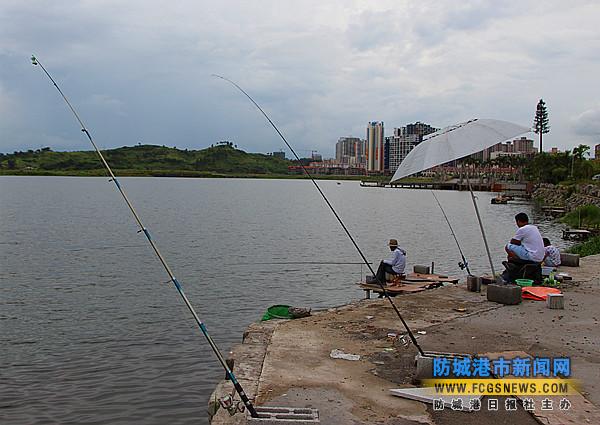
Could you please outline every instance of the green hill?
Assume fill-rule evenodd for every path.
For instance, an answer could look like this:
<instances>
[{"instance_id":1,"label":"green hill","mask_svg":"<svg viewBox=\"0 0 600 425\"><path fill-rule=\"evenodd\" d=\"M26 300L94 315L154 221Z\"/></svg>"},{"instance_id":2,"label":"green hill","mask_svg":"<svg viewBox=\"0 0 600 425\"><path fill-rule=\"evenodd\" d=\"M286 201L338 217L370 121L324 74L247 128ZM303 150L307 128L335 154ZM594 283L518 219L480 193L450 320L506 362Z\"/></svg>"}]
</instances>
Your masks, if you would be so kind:
<instances>
[{"instance_id":1,"label":"green hill","mask_svg":"<svg viewBox=\"0 0 600 425\"><path fill-rule=\"evenodd\" d=\"M220 144L209 148L200 150L190 150L151 145L141 145L112 149L103 151L104 156L117 175L191 176L217 176L221 175L234 176L287 174L290 161L264 154L248 153L235 148L230 144ZM102 175L106 174L95 151L53 152L49 147L38 150L8 154L0 154L0 174L70 175Z\"/></svg>"}]
</instances>

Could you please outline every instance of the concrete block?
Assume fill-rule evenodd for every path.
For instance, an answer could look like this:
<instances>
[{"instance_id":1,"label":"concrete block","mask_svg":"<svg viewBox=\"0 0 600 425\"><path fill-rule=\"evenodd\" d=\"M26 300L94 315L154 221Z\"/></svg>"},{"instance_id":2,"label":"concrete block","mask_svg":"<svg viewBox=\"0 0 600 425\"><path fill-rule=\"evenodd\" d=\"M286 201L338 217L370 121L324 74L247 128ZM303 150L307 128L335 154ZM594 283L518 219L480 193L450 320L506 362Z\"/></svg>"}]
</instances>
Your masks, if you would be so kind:
<instances>
[{"instance_id":1,"label":"concrete block","mask_svg":"<svg viewBox=\"0 0 600 425\"><path fill-rule=\"evenodd\" d=\"M548 294L547 296L546 303L548 308L553 309L564 309L564 295L562 294Z\"/></svg>"},{"instance_id":2,"label":"concrete block","mask_svg":"<svg viewBox=\"0 0 600 425\"><path fill-rule=\"evenodd\" d=\"M279 407L257 406L255 408L259 416L255 418L247 414L247 424L264 425L274 425L313 424L320 424L319 415L318 410L313 408L301 408Z\"/></svg>"},{"instance_id":3,"label":"concrete block","mask_svg":"<svg viewBox=\"0 0 600 425\"><path fill-rule=\"evenodd\" d=\"M415 356L416 368L415 379L419 381L425 379L433 379L433 357L423 356L420 353Z\"/></svg>"},{"instance_id":4,"label":"concrete block","mask_svg":"<svg viewBox=\"0 0 600 425\"><path fill-rule=\"evenodd\" d=\"M431 270L432 269L428 266L419 265L415 265L413 269L414 273L425 274L430 274Z\"/></svg>"},{"instance_id":5,"label":"concrete block","mask_svg":"<svg viewBox=\"0 0 600 425\"><path fill-rule=\"evenodd\" d=\"M415 380L420 381L426 379L433 379L433 366L434 358L439 357L444 357L449 358L451 362L457 357L459 358L472 357L467 354L449 353L425 352L425 357L419 353L415 356L416 369L415 376ZM453 378L452 372L448 378Z\"/></svg>"},{"instance_id":6,"label":"concrete block","mask_svg":"<svg viewBox=\"0 0 600 425\"><path fill-rule=\"evenodd\" d=\"M487 297L488 301L496 302L507 305L514 305L518 304L522 302L522 292L521 287L511 284L502 285L494 284L488 284L487 291Z\"/></svg>"},{"instance_id":7,"label":"concrete block","mask_svg":"<svg viewBox=\"0 0 600 425\"><path fill-rule=\"evenodd\" d=\"M476 276L470 276L467 276L467 290L471 291L472 292L480 292L481 290L481 278Z\"/></svg>"},{"instance_id":8,"label":"concrete block","mask_svg":"<svg viewBox=\"0 0 600 425\"><path fill-rule=\"evenodd\" d=\"M485 275L480 277L482 286L483 285L487 285L496 283L496 281L493 277L492 275Z\"/></svg>"},{"instance_id":9,"label":"concrete block","mask_svg":"<svg viewBox=\"0 0 600 425\"><path fill-rule=\"evenodd\" d=\"M572 254L560 252L561 262L561 266L574 267L579 267L579 262L580 256L577 254Z\"/></svg>"}]
</instances>

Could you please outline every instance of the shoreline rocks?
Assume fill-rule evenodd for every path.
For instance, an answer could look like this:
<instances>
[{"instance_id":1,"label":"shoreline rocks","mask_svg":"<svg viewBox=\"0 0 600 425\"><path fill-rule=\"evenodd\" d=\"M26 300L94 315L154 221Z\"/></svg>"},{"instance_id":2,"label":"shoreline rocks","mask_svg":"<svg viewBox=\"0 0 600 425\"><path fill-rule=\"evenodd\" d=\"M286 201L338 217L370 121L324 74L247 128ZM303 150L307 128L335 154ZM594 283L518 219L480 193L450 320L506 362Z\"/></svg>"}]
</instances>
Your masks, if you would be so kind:
<instances>
[{"instance_id":1,"label":"shoreline rocks","mask_svg":"<svg viewBox=\"0 0 600 425\"><path fill-rule=\"evenodd\" d=\"M534 191L532 195L534 200L544 206L564 207L567 212L574 210L579 207L585 205L595 205L600 207L600 186L592 184L579 185L575 186L561 186L549 184L540 184Z\"/></svg>"}]
</instances>

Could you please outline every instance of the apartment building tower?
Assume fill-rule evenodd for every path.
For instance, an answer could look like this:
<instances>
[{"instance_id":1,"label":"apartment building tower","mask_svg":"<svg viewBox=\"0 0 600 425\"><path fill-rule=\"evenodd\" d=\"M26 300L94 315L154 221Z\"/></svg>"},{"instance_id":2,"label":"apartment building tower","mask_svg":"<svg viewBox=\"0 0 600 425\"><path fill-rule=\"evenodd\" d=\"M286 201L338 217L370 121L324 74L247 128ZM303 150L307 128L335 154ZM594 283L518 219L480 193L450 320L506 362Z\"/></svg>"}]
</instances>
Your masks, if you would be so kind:
<instances>
[{"instance_id":1,"label":"apartment building tower","mask_svg":"<svg viewBox=\"0 0 600 425\"><path fill-rule=\"evenodd\" d=\"M341 137L336 144L336 162L340 164L353 166L356 167L364 167L366 164L366 140L354 137Z\"/></svg>"},{"instance_id":2,"label":"apartment building tower","mask_svg":"<svg viewBox=\"0 0 600 425\"><path fill-rule=\"evenodd\" d=\"M369 122L367 129L367 172L384 172L384 123L382 122L372 121L374 122Z\"/></svg>"},{"instance_id":3,"label":"apartment building tower","mask_svg":"<svg viewBox=\"0 0 600 425\"><path fill-rule=\"evenodd\" d=\"M386 141L389 142L389 152L387 156L389 157L389 172L394 173L402 162L414 147L423 141L423 137L438 130L438 129L424 123L416 122L416 123L397 128L394 128L393 136L386 137Z\"/></svg>"}]
</instances>

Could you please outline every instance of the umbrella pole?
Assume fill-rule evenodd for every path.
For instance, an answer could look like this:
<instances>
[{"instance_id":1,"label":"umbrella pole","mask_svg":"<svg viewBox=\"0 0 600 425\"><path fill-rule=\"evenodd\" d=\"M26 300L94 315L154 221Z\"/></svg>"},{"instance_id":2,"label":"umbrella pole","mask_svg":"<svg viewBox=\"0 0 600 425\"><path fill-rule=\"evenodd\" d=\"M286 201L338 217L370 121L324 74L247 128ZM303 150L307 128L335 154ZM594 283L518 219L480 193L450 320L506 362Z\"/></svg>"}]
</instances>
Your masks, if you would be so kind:
<instances>
[{"instance_id":1,"label":"umbrella pole","mask_svg":"<svg viewBox=\"0 0 600 425\"><path fill-rule=\"evenodd\" d=\"M494 279L496 279L496 275L488 244L486 236L480 215L480 213L477 205L475 196L473 192L467 170L466 178L471 197L475 210L477 218L485 246L487 255L491 269L492 273Z\"/></svg>"}]
</instances>

